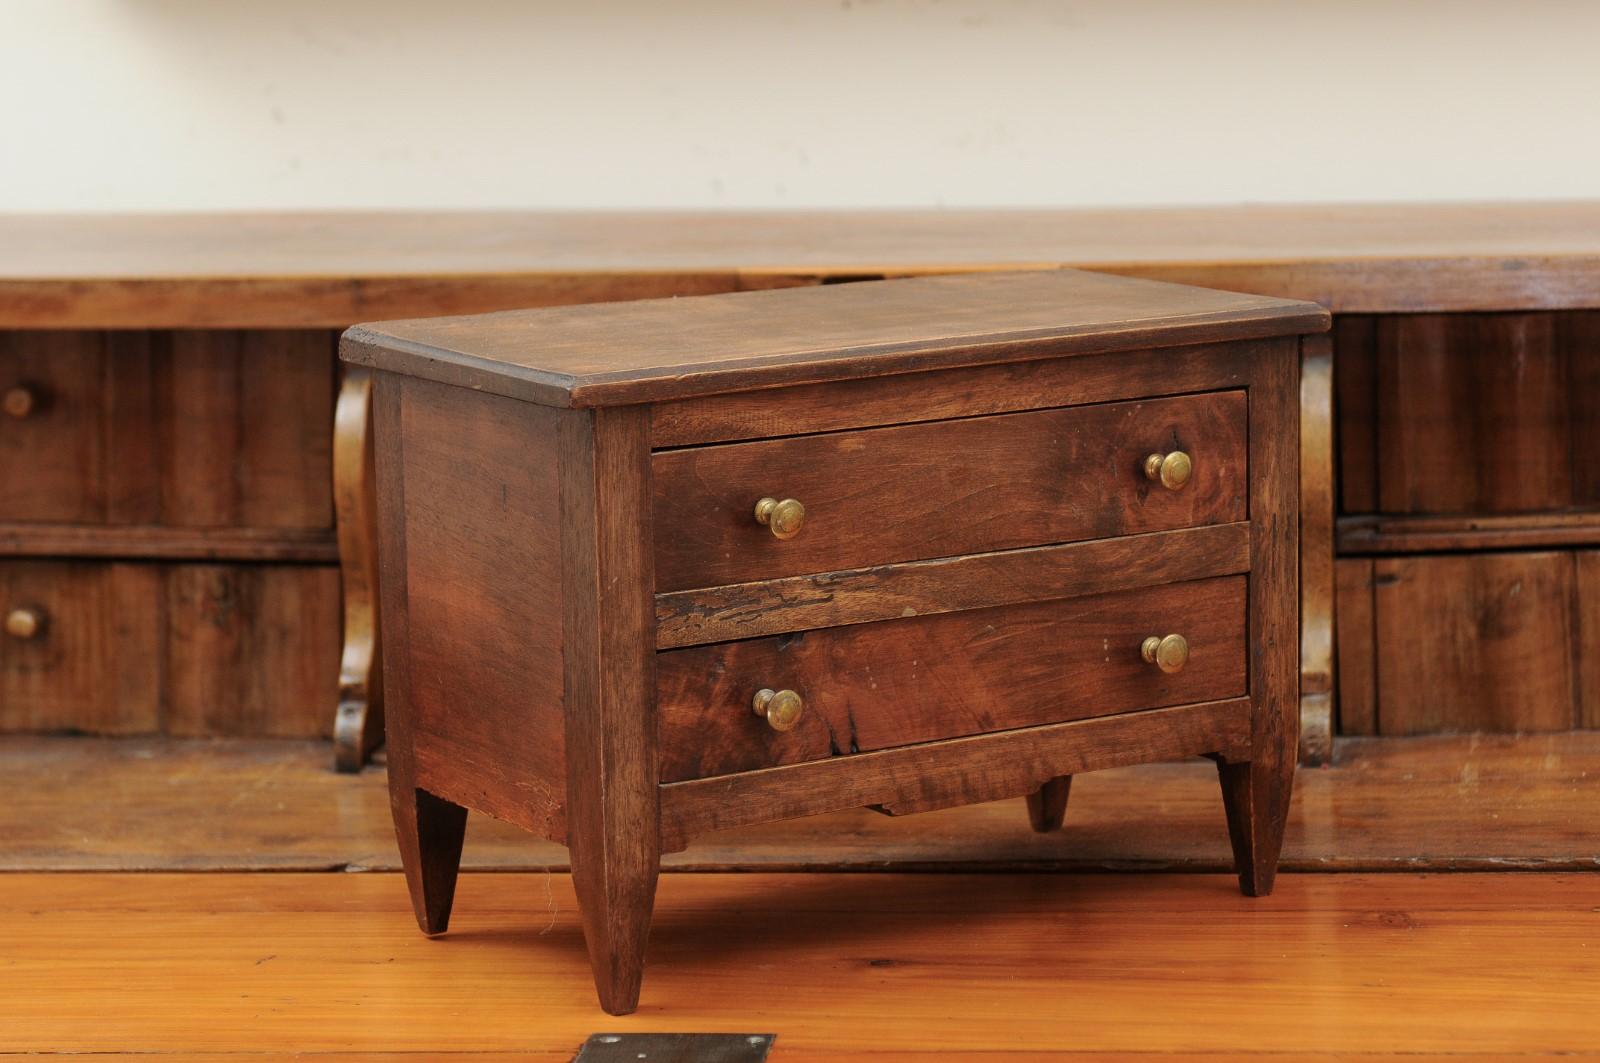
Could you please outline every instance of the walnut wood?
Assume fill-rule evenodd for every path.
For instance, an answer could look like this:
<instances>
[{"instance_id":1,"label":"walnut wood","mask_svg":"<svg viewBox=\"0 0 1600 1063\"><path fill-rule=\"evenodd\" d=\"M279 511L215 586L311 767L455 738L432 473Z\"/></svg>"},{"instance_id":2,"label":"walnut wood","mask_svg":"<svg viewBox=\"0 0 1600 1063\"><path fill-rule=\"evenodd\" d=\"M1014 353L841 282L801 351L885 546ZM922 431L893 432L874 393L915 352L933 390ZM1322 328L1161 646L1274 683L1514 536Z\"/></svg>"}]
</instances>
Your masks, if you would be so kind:
<instances>
[{"instance_id":1,"label":"walnut wood","mask_svg":"<svg viewBox=\"0 0 1600 1063\"><path fill-rule=\"evenodd\" d=\"M675 399L793 384L1160 346L1279 336L1326 329L1329 315L1310 304L1063 270L1013 274L983 274L745 293L730 297L650 300L607 306L571 306L470 317L434 318L356 327L345 334L340 354L348 361L549 405L586 407Z\"/></svg>"},{"instance_id":2,"label":"walnut wood","mask_svg":"<svg viewBox=\"0 0 1600 1063\"><path fill-rule=\"evenodd\" d=\"M44 619L37 634L26 641L0 633L0 719L6 731L50 731L72 729L105 734L140 734L160 731L164 706L161 660L165 633L163 572L157 565L99 565L69 561L10 560L0 563L0 616L18 608L31 608Z\"/></svg>"},{"instance_id":3,"label":"walnut wood","mask_svg":"<svg viewBox=\"0 0 1600 1063\"><path fill-rule=\"evenodd\" d=\"M1235 391L676 450L654 455L654 519L663 530L654 547L658 590L667 591L929 558L1241 520L1245 517L1245 395ZM751 518L754 500L766 495L801 499L807 520L798 537L781 541ZM1146 478L1141 467L1147 454L1180 448L1194 456L1195 474L1181 490L1168 490Z\"/></svg>"},{"instance_id":4,"label":"walnut wood","mask_svg":"<svg viewBox=\"0 0 1600 1063\"><path fill-rule=\"evenodd\" d=\"M401 384L399 453L391 459L403 463L403 490L392 489L386 502L380 473L380 523L404 520L404 570L390 575L380 547L381 602L405 580L404 621L410 631L426 633L405 647L408 731L415 746L415 786L557 840L564 838L566 755L563 743L564 571L574 560L563 559L557 531L563 519L557 456L557 416L548 409L406 378ZM377 424L379 459L396 438ZM387 697L386 718L401 710ZM384 604L384 635L390 632L389 609Z\"/></svg>"},{"instance_id":5,"label":"walnut wood","mask_svg":"<svg viewBox=\"0 0 1600 1063\"><path fill-rule=\"evenodd\" d=\"M1369 558L1339 559L1335 564L1337 609L1338 699L1339 731L1345 735L1372 735L1378 732L1376 627L1374 621L1374 580L1373 563Z\"/></svg>"},{"instance_id":6,"label":"walnut wood","mask_svg":"<svg viewBox=\"0 0 1600 1063\"><path fill-rule=\"evenodd\" d=\"M1591 456L1600 452L1600 312L1574 312L1557 315L1557 343L1567 354L1570 391L1572 486L1574 504L1587 506L1600 506L1600 465Z\"/></svg>"},{"instance_id":7,"label":"walnut wood","mask_svg":"<svg viewBox=\"0 0 1600 1063\"><path fill-rule=\"evenodd\" d=\"M1365 515L1342 518L1338 521L1337 547L1345 555L1419 553L1569 547L1600 543L1600 512L1574 511L1531 514L1466 516L1444 515L1404 516Z\"/></svg>"},{"instance_id":8,"label":"walnut wood","mask_svg":"<svg viewBox=\"0 0 1600 1063\"><path fill-rule=\"evenodd\" d=\"M4 522L0 524L0 557L96 558L137 560L334 563L339 560L339 545L329 530L318 528L190 528L155 525L90 525L29 522Z\"/></svg>"},{"instance_id":9,"label":"walnut wood","mask_svg":"<svg viewBox=\"0 0 1600 1063\"><path fill-rule=\"evenodd\" d=\"M661 778L670 782L968 735L1154 707L1229 698L1246 693L1244 580L1237 576L1100 595L967 611L670 651L658 657ZM750 698L763 687L794 689L805 699L805 712L793 731L776 732L749 711ZM1143 662L1138 649L1145 636L1175 631L1188 638L1191 658L1182 671L1169 674Z\"/></svg>"},{"instance_id":10,"label":"walnut wood","mask_svg":"<svg viewBox=\"0 0 1600 1063\"><path fill-rule=\"evenodd\" d=\"M1574 642L1575 567L1573 554L1562 552L1378 558L1374 562L1374 615L1379 733L1399 735L1459 730L1563 731L1576 725L1575 690L1580 649Z\"/></svg>"},{"instance_id":11,"label":"walnut wood","mask_svg":"<svg viewBox=\"0 0 1600 1063\"><path fill-rule=\"evenodd\" d=\"M739 826L867 805L892 805L898 800L934 806L1025 796L1052 778L1121 765L1222 751L1240 758L1250 756L1250 699L1238 699L1036 727L764 769L725 777L671 783L661 786L662 851L681 851L693 836Z\"/></svg>"},{"instance_id":12,"label":"walnut wood","mask_svg":"<svg viewBox=\"0 0 1600 1063\"><path fill-rule=\"evenodd\" d=\"M1340 513L1377 512L1378 470L1377 435L1378 431L1377 338L1378 318L1371 315L1339 315L1334 322L1331 335L1334 347L1335 431L1339 451L1338 468Z\"/></svg>"},{"instance_id":13,"label":"walnut wood","mask_svg":"<svg viewBox=\"0 0 1600 1063\"><path fill-rule=\"evenodd\" d=\"M1069 798L1072 775L1064 775L1046 782L1034 793L1027 795L1027 805L1030 823L1036 833L1049 833L1059 830L1062 826Z\"/></svg>"},{"instance_id":14,"label":"walnut wood","mask_svg":"<svg viewBox=\"0 0 1600 1063\"><path fill-rule=\"evenodd\" d=\"M378 621L378 578L376 552L376 494L371 419L372 374L352 367L345 372L335 412L332 479L338 535L343 603L343 642L339 679L339 698L334 727L336 769L347 772L358 771L383 740L384 724L381 672L381 639Z\"/></svg>"},{"instance_id":15,"label":"walnut wood","mask_svg":"<svg viewBox=\"0 0 1600 1063\"><path fill-rule=\"evenodd\" d=\"M1298 364L1282 358L1260 360L1250 391L1250 504L1253 542L1259 546L1249 577L1249 688L1255 702L1249 760L1224 751L1217 762L1241 890L1250 897L1272 892L1297 759L1299 719L1298 688L1294 651L1273 648L1295 646L1298 634L1298 478L1292 474L1298 458L1298 404L1294 386Z\"/></svg>"},{"instance_id":16,"label":"walnut wood","mask_svg":"<svg viewBox=\"0 0 1600 1063\"><path fill-rule=\"evenodd\" d=\"M656 595L657 646L662 649L904 617L1113 591L1141 585L1239 573L1249 569L1249 524L1239 522L1170 531L810 575Z\"/></svg>"},{"instance_id":17,"label":"walnut wood","mask_svg":"<svg viewBox=\"0 0 1600 1063\"><path fill-rule=\"evenodd\" d=\"M1600 351L1570 352L1562 347L1553 314L1481 314L1477 315L1407 315L1381 319L1378 328L1378 508L1385 513L1510 513L1561 509L1579 502L1573 491L1570 365L1572 356L1600 359Z\"/></svg>"},{"instance_id":18,"label":"walnut wood","mask_svg":"<svg viewBox=\"0 0 1600 1063\"><path fill-rule=\"evenodd\" d=\"M410 383L381 377L373 380L373 428L389 443L375 452L376 495L382 519L378 522L382 623L390 653L383 658L387 738L387 779L394 830L415 919L423 933L434 936L447 930L453 902L465 826L465 809L419 787L412 707L412 662L409 620L408 545L409 523L406 519L406 476L405 389Z\"/></svg>"},{"instance_id":19,"label":"walnut wood","mask_svg":"<svg viewBox=\"0 0 1600 1063\"><path fill-rule=\"evenodd\" d=\"M613 1016L631 1013L638 1005L660 856L657 735L649 501L649 410L624 409L566 414L559 423L561 527L567 769L568 843L586 943L601 1007Z\"/></svg>"},{"instance_id":20,"label":"walnut wood","mask_svg":"<svg viewBox=\"0 0 1600 1063\"><path fill-rule=\"evenodd\" d=\"M331 727L325 710L336 692L339 615L338 573L334 566L177 564L165 567L165 654L163 668L166 702L163 730L175 735L327 736Z\"/></svg>"},{"instance_id":21,"label":"walnut wood","mask_svg":"<svg viewBox=\"0 0 1600 1063\"><path fill-rule=\"evenodd\" d=\"M1577 661L1576 727L1586 729L1600 729L1600 551L1583 551L1575 553L1573 653Z\"/></svg>"},{"instance_id":22,"label":"walnut wood","mask_svg":"<svg viewBox=\"0 0 1600 1063\"><path fill-rule=\"evenodd\" d=\"M1593 308L1600 285L1600 203L1550 203L1268 205L1163 209L657 213L507 212L0 216L0 325L16 327L340 327L357 320L722 291L867 275L1074 266L1320 301L1340 313Z\"/></svg>"},{"instance_id":23,"label":"walnut wood","mask_svg":"<svg viewBox=\"0 0 1600 1063\"><path fill-rule=\"evenodd\" d=\"M340 351L353 365L377 365L382 594L389 658L405 657L384 679L400 728L391 734L393 808L417 918L429 933L443 929L458 864L461 808L480 809L567 843L600 1004L617 1015L636 1008L660 855L702 830L867 804L896 815L1028 793L1089 768L1206 753L1222 761L1242 883L1264 893L1275 869L1294 763L1297 328L1323 325L1320 309L1175 291L1114 279L1035 274L760 293L650 307L518 315L352 330ZM627 395L671 400L735 389L895 375L909 392L958 348L994 361L1057 357L1162 341L1242 387L1154 399L1127 380L1127 400L771 439L654 451L649 404L582 405ZM953 560L912 572L943 611L659 651L655 592L934 558ZM1095 595L1061 583L1090 554L1030 549L1043 585L995 606L950 581L991 575L1000 550L1212 523L1234 574L1206 577L1128 556L1129 589ZM804 497L808 511L797 539L756 522L754 500L757 473L774 497ZM736 508L740 529L798 549L733 556L717 529ZM770 683L791 709L810 701L793 732L750 711L755 692ZM1151 482L1146 456L1181 449L1195 456L1195 478ZM1145 639L1179 631L1189 643L1156 667L1139 653ZM417 329L452 348L447 358L418 360ZM847 592L840 608L883 608ZM1005 556L1024 588L1034 573Z\"/></svg>"},{"instance_id":24,"label":"walnut wood","mask_svg":"<svg viewBox=\"0 0 1600 1063\"><path fill-rule=\"evenodd\" d=\"M317 702L331 697L338 620L338 585L331 566L110 563L17 559L0 562L0 614L22 606L36 609L45 619L38 634L26 641L0 635L0 730L132 734L320 736L329 723Z\"/></svg>"},{"instance_id":25,"label":"walnut wood","mask_svg":"<svg viewBox=\"0 0 1600 1063\"><path fill-rule=\"evenodd\" d=\"M333 343L326 330L268 332L0 332L0 389L26 383L39 397L27 417L9 418L0 439L0 520L85 525L160 525L166 528L328 530L332 525L329 474L331 435Z\"/></svg>"},{"instance_id":26,"label":"walnut wood","mask_svg":"<svg viewBox=\"0 0 1600 1063\"><path fill-rule=\"evenodd\" d=\"M1302 339L1300 374L1300 645L1300 758L1303 763L1318 765L1328 763L1333 749L1334 661L1334 558L1333 545L1334 493L1332 395L1332 345L1328 336L1315 336Z\"/></svg>"},{"instance_id":27,"label":"walnut wood","mask_svg":"<svg viewBox=\"0 0 1600 1063\"><path fill-rule=\"evenodd\" d=\"M1287 338L1188 347L1183 358L1174 358L1169 350L1136 351L935 371L918 374L914 389L895 376L776 388L655 404L652 419L652 443L659 448L795 435L1113 401L1135 394L1151 397L1241 388L1249 362L1263 351L1295 342Z\"/></svg>"}]
</instances>

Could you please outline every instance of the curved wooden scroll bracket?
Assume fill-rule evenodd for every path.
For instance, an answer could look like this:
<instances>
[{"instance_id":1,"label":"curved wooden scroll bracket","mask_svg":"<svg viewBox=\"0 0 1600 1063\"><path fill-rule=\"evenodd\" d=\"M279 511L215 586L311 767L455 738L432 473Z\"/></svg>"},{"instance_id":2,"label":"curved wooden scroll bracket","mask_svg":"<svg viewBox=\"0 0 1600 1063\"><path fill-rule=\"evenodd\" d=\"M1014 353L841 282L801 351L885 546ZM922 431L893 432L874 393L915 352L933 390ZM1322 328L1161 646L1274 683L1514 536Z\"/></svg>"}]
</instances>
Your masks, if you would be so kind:
<instances>
[{"instance_id":1,"label":"curved wooden scroll bracket","mask_svg":"<svg viewBox=\"0 0 1600 1063\"><path fill-rule=\"evenodd\" d=\"M1334 626L1334 517L1332 401L1332 343L1327 334L1303 338L1301 353L1301 434L1300 505L1301 590L1300 761L1309 765L1327 764L1333 754L1333 709L1335 684L1333 654Z\"/></svg>"},{"instance_id":2,"label":"curved wooden scroll bracket","mask_svg":"<svg viewBox=\"0 0 1600 1063\"><path fill-rule=\"evenodd\" d=\"M368 369L346 366L335 413L332 476L343 595L343 649L340 668L339 697L334 729L336 769L345 772L360 771L383 740L384 730L376 550L375 493L371 411L372 379Z\"/></svg>"}]
</instances>

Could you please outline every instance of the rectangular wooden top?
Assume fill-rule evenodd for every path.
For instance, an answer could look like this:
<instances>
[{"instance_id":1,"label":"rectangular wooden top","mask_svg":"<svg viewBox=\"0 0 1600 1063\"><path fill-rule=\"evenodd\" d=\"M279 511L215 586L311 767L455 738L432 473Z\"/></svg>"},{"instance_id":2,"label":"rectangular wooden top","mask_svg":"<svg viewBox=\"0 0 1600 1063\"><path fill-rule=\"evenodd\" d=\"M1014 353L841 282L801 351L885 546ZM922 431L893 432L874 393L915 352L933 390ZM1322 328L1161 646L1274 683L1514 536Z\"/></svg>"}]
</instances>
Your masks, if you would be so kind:
<instances>
[{"instance_id":1,"label":"rectangular wooden top","mask_svg":"<svg viewBox=\"0 0 1600 1063\"><path fill-rule=\"evenodd\" d=\"M342 327L360 320L741 290L842 278L1073 267L1316 301L1342 313L1600 307L1600 201L1511 203L1280 205L1135 209L644 212L364 212L144 215L0 215L0 327Z\"/></svg>"},{"instance_id":2,"label":"rectangular wooden top","mask_svg":"<svg viewBox=\"0 0 1600 1063\"><path fill-rule=\"evenodd\" d=\"M965 365L1303 333L1328 328L1329 314L1316 304L1069 270L1006 274L986 273L505 312L478 316L415 319L354 327L342 339L341 356L350 362L547 404L578 407L625 404Z\"/></svg>"}]
</instances>

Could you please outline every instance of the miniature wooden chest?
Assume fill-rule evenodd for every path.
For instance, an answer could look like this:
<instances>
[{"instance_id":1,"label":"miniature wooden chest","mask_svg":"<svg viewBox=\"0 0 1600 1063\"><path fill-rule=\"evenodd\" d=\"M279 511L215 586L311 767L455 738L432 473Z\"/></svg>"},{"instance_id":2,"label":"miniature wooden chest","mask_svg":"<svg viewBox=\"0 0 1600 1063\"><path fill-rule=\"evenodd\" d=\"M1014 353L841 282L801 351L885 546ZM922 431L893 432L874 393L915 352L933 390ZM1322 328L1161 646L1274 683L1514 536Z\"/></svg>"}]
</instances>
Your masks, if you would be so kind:
<instances>
[{"instance_id":1,"label":"miniature wooden chest","mask_svg":"<svg viewBox=\"0 0 1600 1063\"><path fill-rule=\"evenodd\" d=\"M1242 888L1259 895L1272 887L1293 773L1297 732L1297 385L1300 336L1327 328L1328 315L1315 305L1066 270L917 279L389 323L346 332L341 357L373 369L389 763L393 811L414 908L425 932L445 930L469 808L567 844L601 1005L619 1015L636 1007L659 858L706 831L860 806L899 814L1025 795L1037 830L1060 826L1072 775L1097 768L1201 755L1216 759Z\"/></svg>"}]
</instances>

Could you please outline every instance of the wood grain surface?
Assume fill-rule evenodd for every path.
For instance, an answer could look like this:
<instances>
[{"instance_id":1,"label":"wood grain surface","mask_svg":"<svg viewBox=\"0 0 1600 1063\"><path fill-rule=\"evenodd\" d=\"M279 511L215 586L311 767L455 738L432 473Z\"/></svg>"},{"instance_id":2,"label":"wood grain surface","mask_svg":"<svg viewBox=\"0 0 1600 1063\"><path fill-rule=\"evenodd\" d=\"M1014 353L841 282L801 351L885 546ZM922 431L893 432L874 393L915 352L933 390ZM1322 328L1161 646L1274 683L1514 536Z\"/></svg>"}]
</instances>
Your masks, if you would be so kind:
<instances>
[{"instance_id":1,"label":"wood grain surface","mask_svg":"<svg viewBox=\"0 0 1600 1063\"><path fill-rule=\"evenodd\" d=\"M330 478L333 399L334 339L327 331L282 329L273 331L200 330L168 332L0 332L0 392L21 386L34 396L33 408L23 417L6 416L0 439L0 521L89 525L160 525L166 528L332 530Z\"/></svg>"},{"instance_id":2,"label":"wood grain surface","mask_svg":"<svg viewBox=\"0 0 1600 1063\"><path fill-rule=\"evenodd\" d=\"M661 649L782 633L1107 592L1160 583L1241 573L1250 566L1249 524L1239 522L1048 546L816 574L656 595L657 644Z\"/></svg>"},{"instance_id":3,"label":"wood grain surface","mask_svg":"<svg viewBox=\"0 0 1600 1063\"><path fill-rule=\"evenodd\" d=\"M1584 639L1577 612L1580 601L1576 555L1567 551L1377 558L1373 563L1373 631L1379 734L1413 734L1446 731L1560 731L1580 725L1579 674L1600 651L1591 633Z\"/></svg>"},{"instance_id":4,"label":"wood grain surface","mask_svg":"<svg viewBox=\"0 0 1600 1063\"><path fill-rule=\"evenodd\" d=\"M33 609L43 621L32 639L0 638L0 731L78 731L107 734L240 735L310 737L328 734L332 720L325 708L336 691L339 619L338 571L330 565L93 562L12 558L0 562L0 612Z\"/></svg>"},{"instance_id":5,"label":"wood grain surface","mask_svg":"<svg viewBox=\"0 0 1600 1063\"><path fill-rule=\"evenodd\" d=\"M379 376L379 396L390 389L395 409L376 425L380 534L399 541L379 548L384 631L403 632L385 655L386 716L405 715L407 734L415 737L415 784L441 797L507 820L547 838L564 835L563 645L556 418L546 409L415 380ZM401 689L390 681L390 668L404 668Z\"/></svg>"},{"instance_id":6,"label":"wood grain surface","mask_svg":"<svg viewBox=\"0 0 1600 1063\"><path fill-rule=\"evenodd\" d=\"M39 327L341 327L353 321L814 283L827 278L1066 266L1128 272L1168 280L1320 301L1334 310L1377 312L1595 307L1600 263L1600 204L1592 202L1268 205L1158 209L637 213L295 213L77 216L0 215L0 324Z\"/></svg>"},{"instance_id":7,"label":"wood grain surface","mask_svg":"<svg viewBox=\"0 0 1600 1063\"><path fill-rule=\"evenodd\" d=\"M665 875L661 882L650 975L637 1017L609 1018L595 1008L568 875L465 875L453 932L429 941L412 926L398 875L11 875L0 898L9 983L0 1001L0 1048L12 1052L266 1053L385 1052L411 1059L440 1049L565 1061L591 1032L752 1030L777 1034L772 1060L1018 1060L1144 1052L1171 1058L1357 1058L1584 1056L1600 1053L1600 969L1593 961L1600 937L1592 877L1577 875L1286 875L1273 898L1242 898L1225 876L1089 875Z\"/></svg>"},{"instance_id":8,"label":"wood grain surface","mask_svg":"<svg viewBox=\"0 0 1600 1063\"><path fill-rule=\"evenodd\" d=\"M1325 330L1328 313L1313 304L1067 270L1010 274L976 274L745 293L717 298L644 300L609 306L575 305L485 315L391 321L352 328L341 339L340 354L346 361L550 405L587 407L664 400L906 372L1155 347L1255 339Z\"/></svg>"},{"instance_id":9,"label":"wood grain surface","mask_svg":"<svg viewBox=\"0 0 1600 1063\"><path fill-rule=\"evenodd\" d=\"M660 654L657 666L662 781L670 782L854 754L897 746L1157 707L1230 698L1246 694L1245 578L1232 576L1106 594L902 619L711 645ZM804 713L792 731L776 732L750 710L752 698L762 688L796 690L805 701ZM1182 670L1168 675L1140 658L1142 639L1176 632L1188 639L1190 659Z\"/></svg>"},{"instance_id":10,"label":"wood grain surface","mask_svg":"<svg viewBox=\"0 0 1600 1063\"><path fill-rule=\"evenodd\" d=\"M0 804L0 870L392 870L398 867L383 766L346 776L329 771L330 744L307 741L114 739L8 736L0 745L0 772L12 785L13 800ZM1286 870L1600 869L1593 811L1600 799L1600 733L1339 740L1332 766L1299 772L1283 856ZM705 835L664 862L676 869L827 869L896 867L924 869L1134 869L1226 871L1231 862L1212 766L1198 760L1092 772L1074 779L1070 813L1061 832L1043 837L1029 830L1020 799L893 819L862 809ZM566 868L567 850L484 816L471 817L464 859L467 868Z\"/></svg>"},{"instance_id":11,"label":"wood grain surface","mask_svg":"<svg viewBox=\"0 0 1600 1063\"><path fill-rule=\"evenodd\" d=\"M656 589L664 592L1126 534L1246 520L1246 402L1243 390L1200 395L1115 403L666 451L653 457ZM753 519L753 506L763 496L801 500L806 522L796 537L782 541ZM1141 467L1148 454L1182 450L1193 458L1193 478L1178 491L1147 479Z\"/></svg>"},{"instance_id":12,"label":"wood grain surface","mask_svg":"<svg viewBox=\"0 0 1600 1063\"><path fill-rule=\"evenodd\" d=\"M1377 511L1392 514L1494 514L1545 511L1600 505L1585 463L1573 455L1591 452L1600 439L1592 395L1573 382L1594 379L1600 359L1586 315L1510 314L1400 315L1379 319L1376 332Z\"/></svg>"}]
</instances>

